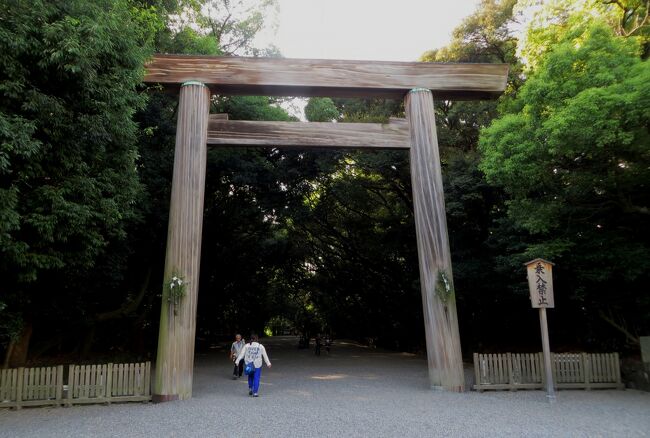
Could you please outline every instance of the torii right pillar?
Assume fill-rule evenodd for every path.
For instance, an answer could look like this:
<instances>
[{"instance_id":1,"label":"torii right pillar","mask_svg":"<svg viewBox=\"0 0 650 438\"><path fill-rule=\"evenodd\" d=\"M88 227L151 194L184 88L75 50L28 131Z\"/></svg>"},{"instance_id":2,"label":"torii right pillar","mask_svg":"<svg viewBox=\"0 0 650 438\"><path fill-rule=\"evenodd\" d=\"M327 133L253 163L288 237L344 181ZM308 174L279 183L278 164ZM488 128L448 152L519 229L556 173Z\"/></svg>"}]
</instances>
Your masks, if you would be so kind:
<instances>
[{"instance_id":1,"label":"torii right pillar","mask_svg":"<svg viewBox=\"0 0 650 438\"><path fill-rule=\"evenodd\" d=\"M462 392L465 384L450 254L439 151L436 131L433 98L430 90L417 88L410 91L405 98L405 108L411 136L410 163L420 276L430 385L434 389Z\"/></svg>"}]
</instances>

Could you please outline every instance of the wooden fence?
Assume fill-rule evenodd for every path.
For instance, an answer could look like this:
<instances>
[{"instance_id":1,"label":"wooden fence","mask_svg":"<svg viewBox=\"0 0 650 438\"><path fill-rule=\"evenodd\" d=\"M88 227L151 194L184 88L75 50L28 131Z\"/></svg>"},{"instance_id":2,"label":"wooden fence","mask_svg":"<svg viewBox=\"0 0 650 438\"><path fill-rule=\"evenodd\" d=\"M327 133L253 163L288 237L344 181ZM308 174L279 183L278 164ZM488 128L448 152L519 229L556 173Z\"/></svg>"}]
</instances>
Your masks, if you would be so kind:
<instances>
[{"instance_id":1,"label":"wooden fence","mask_svg":"<svg viewBox=\"0 0 650 438\"><path fill-rule=\"evenodd\" d=\"M14 407L19 408L26 406L61 405L62 401L63 375L63 366L57 366L55 367L21 368L0 370L0 407Z\"/></svg>"},{"instance_id":2,"label":"wooden fence","mask_svg":"<svg viewBox=\"0 0 650 438\"><path fill-rule=\"evenodd\" d=\"M70 365L68 381L68 392L65 404L100 403L105 403L129 401L146 401L151 400L150 384L151 376L150 361L141 363L117 364L110 363L105 365Z\"/></svg>"},{"instance_id":3,"label":"wooden fence","mask_svg":"<svg viewBox=\"0 0 650 438\"><path fill-rule=\"evenodd\" d=\"M8 369L0 370L0 407L14 407L19 409L24 406L67 405L90 403L103 403L151 400L150 382L151 378L151 362L141 363L90 365L70 365L66 385L64 385L64 366Z\"/></svg>"},{"instance_id":4,"label":"wooden fence","mask_svg":"<svg viewBox=\"0 0 650 438\"><path fill-rule=\"evenodd\" d=\"M507 389L511 390L524 389L542 389L545 385L545 375L543 367L543 353L523 354L482 354L474 353L474 364L476 383L473 388L478 391ZM618 353L595 354L579 353L565 353L559 354L551 353L551 361L554 385L558 389L583 389L610 388L621 389L625 386L621 383L620 366Z\"/></svg>"}]
</instances>

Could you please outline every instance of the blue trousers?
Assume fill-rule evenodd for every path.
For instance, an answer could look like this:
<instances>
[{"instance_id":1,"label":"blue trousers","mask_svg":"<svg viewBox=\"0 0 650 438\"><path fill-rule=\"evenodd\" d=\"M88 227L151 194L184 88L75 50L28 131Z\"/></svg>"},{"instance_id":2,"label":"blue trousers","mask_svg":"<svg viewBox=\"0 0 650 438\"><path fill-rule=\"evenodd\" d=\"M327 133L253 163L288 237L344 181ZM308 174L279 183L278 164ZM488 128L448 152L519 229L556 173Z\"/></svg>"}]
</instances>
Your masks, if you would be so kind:
<instances>
[{"instance_id":1,"label":"blue trousers","mask_svg":"<svg viewBox=\"0 0 650 438\"><path fill-rule=\"evenodd\" d=\"M260 383L261 373L262 368L261 367L259 368L255 368L255 372L252 374L248 375L248 384L249 390L253 390L253 393L258 393Z\"/></svg>"}]
</instances>

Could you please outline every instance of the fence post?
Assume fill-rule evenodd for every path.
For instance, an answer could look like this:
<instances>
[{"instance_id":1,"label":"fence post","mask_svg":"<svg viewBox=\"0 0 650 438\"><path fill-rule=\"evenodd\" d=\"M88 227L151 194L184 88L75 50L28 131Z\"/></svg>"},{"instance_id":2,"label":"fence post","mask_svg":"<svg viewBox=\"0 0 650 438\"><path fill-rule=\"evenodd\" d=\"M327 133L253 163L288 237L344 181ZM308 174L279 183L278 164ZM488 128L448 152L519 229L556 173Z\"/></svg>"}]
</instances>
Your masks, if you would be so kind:
<instances>
[{"instance_id":1,"label":"fence post","mask_svg":"<svg viewBox=\"0 0 650 438\"><path fill-rule=\"evenodd\" d=\"M506 353L506 363L508 375L508 382L510 386L510 390L512 391L516 391L517 389L515 385L516 383L514 380L513 372L513 368L512 357L511 353Z\"/></svg>"},{"instance_id":2,"label":"fence post","mask_svg":"<svg viewBox=\"0 0 650 438\"><path fill-rule=\"evenodd\" d=\"M109 405L111 404L112 390L112 385L113 367L113 363L109 363L107 369L106 390L105 395L107 402L108 406Z\"/></svg>"},{"instance_id":3,"label":"fence post","mask_svg":"<svg viewBox=\"0 0 650 438\"><path fill-rule=\"evenodd\" d=\"M479 357L478 353L473 353L474 365L475 377L475 381L476 389L480 392L482 392L480 385L481 384L480 377L480 370Z\"/></svg>"},{"instance_id":4,"label":"fence post","mask_svg":"<svg viewBox=\"0 0 650 438\"><path fill-rule=\"evenodd\" d=\"M68 389L67 398L66 396L67 401L66 403L68 407L72 406L73 397L74 385L74 381L75 365L70 365L69 367L68 380Z\"/></svg>"},{"instance_id":5,"label":"fence post","mask_svg":"<svg viewBox=\"0 0 650 438\"><path fill-rule=\"evenodd\" d=\"M147 360L146 365L146 370L144 378L145 378L145 394L146 396L151 397L151 362Z\"/></svg>"},{"instance_id":6,"label":"fence post","mask_svg":"<svg viewBox=\"0 0 650 438\"><path fill-rule=\"evenodd\" d=\"M590 379L591 381L591 368L590 364L589 355L586 353L582 353L583 370L584 378L585 389L587 390L591 390Z\"/></svg>"},{"instance_id":7,"label":"fence post","mask_svg":"<svg viewBox=\"0 0 650 438\"><path fill-rule=\"evenodd\" d=\"M557 387L558 377L557 378L558 373L558 369L559 365L555 353L550 353L553 384L554 391Z\"/></svg>"},{"instance_id":8,"label":"fence post","mask_svg":"<svg viewBox=\"0 0 650 438\"><path fill-rule=\"evenodd\" d=\"M21 404L23 397L22 398L23 384L24 368L19 366L18 371L17 391L16 394L16 409L21 409Z\"/></svg>"},{"instance_id":9,"label":"fence post","mask_svg":"<svg viewBox=\"0 0 650 438\"><path fill-rule=\"evenodd\" d=\"M63 378L63 365L59 365L56 369L56 387L55 394L56 406L62 406L63 402L62 400Z\"/></svg>"}]
</instances>

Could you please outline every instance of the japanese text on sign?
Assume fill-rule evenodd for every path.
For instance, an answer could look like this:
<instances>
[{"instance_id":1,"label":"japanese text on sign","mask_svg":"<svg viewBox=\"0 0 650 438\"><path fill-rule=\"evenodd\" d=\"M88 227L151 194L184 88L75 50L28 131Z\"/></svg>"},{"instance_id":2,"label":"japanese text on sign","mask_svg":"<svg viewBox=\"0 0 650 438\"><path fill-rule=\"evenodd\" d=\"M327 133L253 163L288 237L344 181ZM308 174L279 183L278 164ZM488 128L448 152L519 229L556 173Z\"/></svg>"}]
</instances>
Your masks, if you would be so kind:
<instances>
[{"instance_id":1,"label":"japanese text on sign","mask_svg":"<svg viewBox=\"0 0 650 438\"><path fill-rule=\"evenodd\" d=\"M526 264L527 268L528 279L531 303L533 308L539 308L543 307L550 308L554 308L552 273L552 264L542 259L536 259Z\"/></svg>"}]
</instances>

